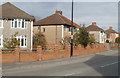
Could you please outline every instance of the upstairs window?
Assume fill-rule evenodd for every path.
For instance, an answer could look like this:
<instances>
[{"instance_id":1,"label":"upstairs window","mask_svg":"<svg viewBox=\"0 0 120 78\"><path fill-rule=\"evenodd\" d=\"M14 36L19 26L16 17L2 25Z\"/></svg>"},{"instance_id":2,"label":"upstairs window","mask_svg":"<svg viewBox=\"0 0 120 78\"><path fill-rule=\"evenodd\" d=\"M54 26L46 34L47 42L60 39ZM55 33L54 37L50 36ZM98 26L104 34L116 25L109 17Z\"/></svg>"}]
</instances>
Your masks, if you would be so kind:
<instances>
[{"instance_id":1,"label":"upstairs window","mask_svg":"<svg viewBox=\"0 0 120 78\"><path fill-rule=\"evenodd\" d=\"M69 27L69 32L71 32L71 27Z\"/></svg>"},{"instance_id":2,"label":"upstairs window","mask_svg":"<svg viewBox=\"0 0 120 78\"><path fill-rule=\"evenodd\" d=\"M46 30L47 29L43 28L43 32L46 32Z\"/></svg>"},{"instance_id":3,"label":"upstairs window","mask_svg":"<svg viewBox=\"0 0 120 78\"><path fill-rule=\"evenodd\" d=\"M39 25L38 30L40 30L40 26Z\"/></svg>"},{"instance_id":4,"label":"upstairs window","mask_svg":"<svg viewBox=\"0 0 120 78\"><path fill-rule=\"evenodd\" d=\"M0 20L0 28L3 28L3 20Z\"/></svg>"},{"instance_id":5,"label":"upstairs window","mask_svg":"<svg viewBox=\"0 0 120 78\"><path fill-rule=\"evenodd\" d=\"M3 47L3 35L0 35L0 47Z\"/></svg>"},{"instance_id":6,"label":"upstairs window","mask_svg":"<svg viewBox=\"0 0 120 78\"><path fill-rule=\"evenodd\" d=\"M12 20L12 28L22 28L22 29L26 28L26 23L24 19L16 19Z\"/></svg>"},{"instance_id":7,"label":"upstairs window","mask_svg":"<svg viewBox=\"0 0 120 78\"><path fill-rule=\"evenodd\" d=\"M20 28L25 28L25 20L22 20L22 27Z\"/></svg>"},{"instance_id":8,"label":"upstairs window","mask_svg":"<svg viewBox=\"0 0 120 78\"><path fill-rule=\"evenodd\" d=\"M17 28L17 20L14 21L15 25L14 28Z\"/></svg>"},{"instance_id":9,"label":"upstairs window","mask_svg":"<svg viewBox=\"0 0 120 78\"><path fill-rule=\"evenodd\" d=\"M67 32L67 28L68 27L64 26L64 31Z\"/></svg>"}]
</instances>

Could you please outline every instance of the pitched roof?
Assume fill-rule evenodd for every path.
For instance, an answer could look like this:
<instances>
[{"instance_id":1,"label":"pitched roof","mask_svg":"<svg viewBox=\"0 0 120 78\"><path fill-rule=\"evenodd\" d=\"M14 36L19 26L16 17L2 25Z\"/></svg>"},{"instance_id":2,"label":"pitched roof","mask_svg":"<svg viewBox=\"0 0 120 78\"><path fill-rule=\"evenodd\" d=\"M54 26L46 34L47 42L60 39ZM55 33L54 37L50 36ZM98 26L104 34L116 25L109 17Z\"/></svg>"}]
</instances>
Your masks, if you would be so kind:
<instances>
[{"instance_id":1,"label":"pitched roof","mask_svg":"<svg viewBox=\"0 0 120 78\"><path fill-rule=\"evenodd\" d=\"M34 26L38 26L39 24L39 26L46 25L67 25L71 26L71 23L72 21L65 17L59 14L54 14L52 15L47 17L43 19L39 20L35 22L34 21ZM76 27L81 28L81 26L75 23L72 24Z\"/></svg>"},{"instance_id":2,"label":"pitched roof","mask_svg":"<svg viewBox=\"0 0 120 78\"><path fill-rule=\"evenodd\" d=\"M14 19L16 18L27 19L33 19L31 20L36 19L34 17L26 13L12 4L8 2L0 6L0 10L3 12L0 12L0 18Z\"/></svg>"},{"instance_id":3,"label":"pitched roof","mask_svg":"<svg viewBox=\"0 0 120 78\"><path fill-rule=\"evenodd\" d=\"M104 31L104 30L96 25L96 23L94 24L93 22L92 25L88 26L86 29L89 31Z\"/></svg>"},{"instance_id":4,"label":"pitched roof","mask_svg":"<svg viewBox=\"0 0 120 78\"><path fill-rule=\"evenodd\" d=\"M111 28L113 27L110 27L110 28L105 31L105 32L109 34L112 33L119 33L117 32L116 31Z\"/></svg>"}]
</instances>

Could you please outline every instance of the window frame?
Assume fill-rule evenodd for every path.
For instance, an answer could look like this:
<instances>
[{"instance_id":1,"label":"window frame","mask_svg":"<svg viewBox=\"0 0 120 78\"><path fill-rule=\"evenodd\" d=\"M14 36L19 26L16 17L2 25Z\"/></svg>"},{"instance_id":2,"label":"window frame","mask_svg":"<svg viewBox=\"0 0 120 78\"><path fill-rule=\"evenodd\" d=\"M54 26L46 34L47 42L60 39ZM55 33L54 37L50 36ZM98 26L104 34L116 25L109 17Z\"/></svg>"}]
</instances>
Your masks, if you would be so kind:
<instances>
[{"instance_id":1,"label":"window frame","mask_svg":"<svg viewBox=\"0 0 120 78\"><path fill-rule=\"evenodd\" d=\"M46 32L46 28L43 28L43 32Z\"/></svg>"},{"instance_id":2,"label":"window frame","mask_svg":"<svg viewBox=\"0 0 120 78\"><path fill-rule=\"evenodd\" d=\"M68 27L64 26L64 32L67 32L67 28Z\"/></svg>"},{"instance_id":3,"label":"window frame","mask_svg":"<svg viewBox=\"0 0 120 78\"><path fill-rule=\"evenodd\" d=\"M0 35L0 43L1 43L0 47L3 47L3 35Z\"/></svg>"},{"instance_id":4,"label":"window frame","mask_svg":"<svg viewBox=\"0 0 120 78\"><path fill-rule=\"evenodd\" d=\"M26 47L27 47L27 36L25 35L21 35L16 37L18 41L19 39L20 41L20 47ZM23 46L22 45L22 38L23 40Z\"/></svg>"},{"instance_id":5,"label":"window frame","mask_svg":"<svg viewBox=\"0 0 120 78\"><path fill-rule=\"evenodd\" d=\"M26 27L27 23L25 19L13 19L11 22L11 28L15 28L26 29ZM24 25L24 26L23 27L23 25Z\"/></svg>"}]
</instances>

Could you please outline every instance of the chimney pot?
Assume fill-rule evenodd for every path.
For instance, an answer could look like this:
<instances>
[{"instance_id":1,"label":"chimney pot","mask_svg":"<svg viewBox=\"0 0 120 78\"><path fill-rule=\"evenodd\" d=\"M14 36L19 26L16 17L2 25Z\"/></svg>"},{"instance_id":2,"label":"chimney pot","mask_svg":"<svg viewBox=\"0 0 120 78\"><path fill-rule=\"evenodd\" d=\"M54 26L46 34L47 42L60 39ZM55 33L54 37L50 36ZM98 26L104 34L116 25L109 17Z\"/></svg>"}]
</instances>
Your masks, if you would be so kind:
<instances>
[{"instance_id":1,"label":"chimney pot","mask_svg":"<svg viewBox=\"0 0 120 78\"><path fill-rule=\"evenodd\" d=\"M92 25L96 25L96 22L92 22Z\"/></svg>"},{"instance_id":2,"label":"chimney pot","mask_svg":"<svg viewBox=\"0 0 120 78\"><path fill-rule=\"evenodd\" d=\"M62 11L60 11L56 10L56 14L62 15Z\"/></svg>"},{"instance_id":3,"label":"chimney pot","mask_svg":"<svg viewBox=\"0 0 120 78\"><path fill-rule=\"evenodd\" d=\"M109 28L110 29L112 29L111 25Z\"/></svg>"}]
</instances>

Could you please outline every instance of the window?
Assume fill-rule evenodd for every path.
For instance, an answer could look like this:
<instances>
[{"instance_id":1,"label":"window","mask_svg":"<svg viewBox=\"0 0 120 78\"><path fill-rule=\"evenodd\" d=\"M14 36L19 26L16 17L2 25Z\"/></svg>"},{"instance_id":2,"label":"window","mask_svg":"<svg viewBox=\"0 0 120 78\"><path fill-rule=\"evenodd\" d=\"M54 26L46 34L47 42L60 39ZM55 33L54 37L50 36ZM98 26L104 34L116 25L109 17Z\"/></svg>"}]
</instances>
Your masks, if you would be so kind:
<instances>
[{"instance_id":1,"label":"window","mask_svg":"<svg viewBox=\"0 0 120 78\"><path fill-rule=\"evenodd\" d=\"M12 20L12 28L22 28L22 29L26 28L26 21L23 19L16 19Z\"/></svg>"},{"instance_id":2,"label":"window","mask_svg":"<svg viewBox=\"0 0 120 78\"><path fill-rule=\"evenodd\" d=\"M14 21L12 19L12 29L14 26Z\"/></svg>"},{"instance_id":3,"label":"window","mask_svg":"<svg viewBox=\"0 0 120 78\"><path fill-rule=\"evenodd\" d=\"M20 28L25 28L25 20L22 20L22 27Z\"/></svg>"},{"instance_id":4,"label":"window","mask_svg":"<svg viewBox=\"0 0 120 78\"><path fill-rule=\"evenodd\" d=\"M0 35L0 47L3 47L3 35Z\"/></svg>"},{"instance_id":5,"label":"window","mask_svg":"<svg viewBox=\"0 0 120 78\"><path fill-rule=\"evenodd\" d=\"M25 35L23 35L15 37L18 38L16 39L20 41L20 47L26 47L27 45L27 39Z\"/></svg>"},{"instance_id":6,"label":"window","mask_svg":"<svg viewBox=\"0 0 120 78\"><path fill-rule=\"evenodd\" d=\"M64 27L64 31L66 32L67 31L67 27L65 25Z\"/></svg>"},{"instance_id":7,"label":"window","mask_svg":"<svg viewBox=\"0 0 120 78\"><path fill-rule=\"evenodd\" d=\"M103 31L100 32L103 33Z\"/></svg>"},{"instance_id":8,"label":"window","mask_svg":"<svg viewBox=\"0 0 120 78\"><path fill-rule=\"evenodd\" d=\"M39 25L38 30L40 30L40 26Z\"/></svg>"},{"instance_id":9,"label":"window","mask_svg":"<svg viewBox=\"0 0 120 78\"><path fill-rule=\"evenodd\" d=\"M43 32L47 31L45 30L47 29L43 28Z\"/></svg>"},{"instance_id":10,"label":"window","mask_svg":"<svg viewBox=\"0 0 120 78\"><path fill-rule=\"evenodd\" d=\"M71 32L71 27L69 27L69 32Z\"/></svg>"},{"instance_id":11,"label":"window","mask_svg":"<svg viewBox=\"0 0 120 78\"><path fill-rule=\"evenodd\" d=\"M20 29L21 25L21 19L18 19L18 26Z\"/></svg>"},{"instance_id":12,"label":"window","mask_svg":"<svg viewBox=\"0 0 120 78\"><path fill-rule=\"evenodd\" d=\"M15 20L15 26L13 27L17 28L17 20Z\"/></svg>"},{"instance_id":13,"label":"window","mask_svg":"<svg viewBox=\"0 0 120 78\"><path fill-rule=\"evenodd\" d=\"M0 20L0 28L3 28L3 20Z\"/></svg>"}]
</instances>

